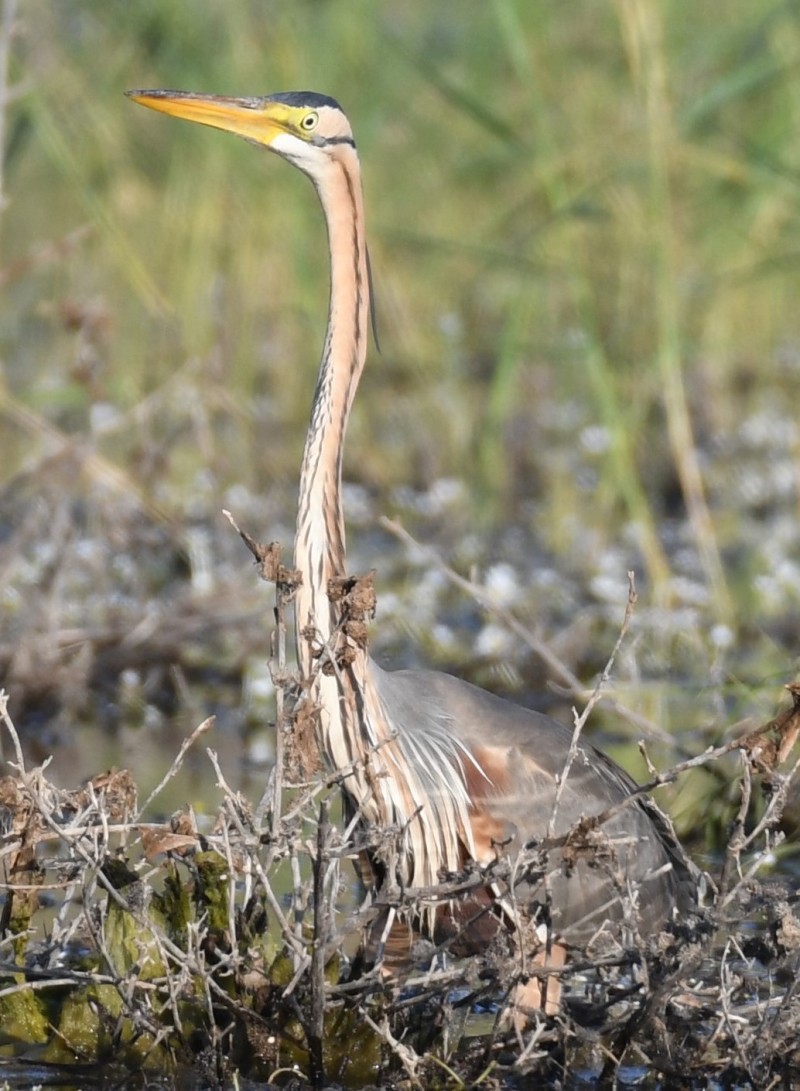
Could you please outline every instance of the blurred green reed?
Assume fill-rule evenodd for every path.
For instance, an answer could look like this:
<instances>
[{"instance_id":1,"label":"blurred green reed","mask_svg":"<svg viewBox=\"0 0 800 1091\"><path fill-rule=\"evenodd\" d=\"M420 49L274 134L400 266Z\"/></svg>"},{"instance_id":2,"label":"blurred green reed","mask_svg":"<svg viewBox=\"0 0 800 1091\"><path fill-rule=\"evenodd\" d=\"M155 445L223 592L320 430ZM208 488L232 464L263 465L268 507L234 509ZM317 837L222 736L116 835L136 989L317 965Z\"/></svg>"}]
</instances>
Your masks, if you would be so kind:
<instances>
[{"instance_id":1,"label":"blurred green reed","mask_svg":"<svg viewBox=\"0 0 800 1091\"><path fill-rule=\"evenodd\" d=\"M382 354L373 353L348 444L347 475L380 492L401 482L422 486L436 476L465 477L486 531L519 514L520 497L535 496L535 533L556 552L567 544L577 519L607 542L631 527L654 598L668 599L670 568L659 526L676 504L690 521L717 618L729 619L745 601L720 560L738 533L735 514L714 512L703 481L699 439L735 430L748 414L795 396L794 374L780 363L798 347L797 271L800 254L800 6L768 0L686 3L642 0L573 4L503 0L441 4L355 0L242 0L234 5L31 0L20 6L11 63L1 251L0 338L7 426L0 437L0 484L8 482L43 441L35 420L83 435L98 403L110 403L121 416L96 445L133 483L170 501L206 466L221 486L292 477L297 470L325 315L327 271L324 231L313 194L285 166L231 138L147 114L123 99L125 88L160 85L240 95L307 87L337 96L353 119L363 159ZM596 424L605 436L590 506L575 487L568 450L549 450L541 405L573 406L577 429ZM204 443L172 450L152 481L140 467L142 445L164 443L188 389L195 391L208 422ZM86 224L89 232L70 245L59 242Z\"/></svg>"}]
</instances>

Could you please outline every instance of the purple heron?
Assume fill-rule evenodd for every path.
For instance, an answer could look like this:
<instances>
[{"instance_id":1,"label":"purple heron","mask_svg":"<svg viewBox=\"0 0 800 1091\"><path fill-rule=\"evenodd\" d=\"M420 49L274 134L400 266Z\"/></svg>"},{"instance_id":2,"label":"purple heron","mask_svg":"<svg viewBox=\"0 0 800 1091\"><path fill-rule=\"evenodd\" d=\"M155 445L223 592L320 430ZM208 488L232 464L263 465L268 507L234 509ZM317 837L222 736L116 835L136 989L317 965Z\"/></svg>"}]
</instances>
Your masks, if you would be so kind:
<instances>
[{"instance_id":1,"label":"purple heron","mask_svg":"<svg viewBox=\"0 0 800 1091\"><path fill-rule=\"evenodd\" d=\"M349 641L349 655L339 654L348 641L341 597L330 594L332 582L346 576L345 528L341 489L343 447L348 418L365 361L370 320L370 283L359 160L350 123L337 102L320 94L298 91L244 99L162 90L128 92L135 101L158 111L231 132L288 160L311 179L323 207L330 249L330 292L328 322L301 470L294 561L303 578L295 599L298 662L315 723L316 743L330 765L341 773L347 806L367 829L393 831L363 862L374 888L427 889L468 867L490 865L501 857L516 860L523 846L550 841L547 875L529 870L521 886L489 880L468 898L443 904L430 902L411 920L386 917L377 950L388 973L407 956L416 930L447 940L455 953L478 949L502 928L514 928L515 904L547 905L544 947L529 954L541 965L562 965L570 946L583 944L610 921L634 918L645 935L696 905L698 873L685 857L669 823L649 798L635 795L636 783L610 759L583 741L563 780L573 732L559 723L441 672L380 670L360 643ZM587 853L562 851L565 836L581 822L585 831L597 816L607 867ZM532 979L520 1003L555 1010L557 987L548 998Z\"/></svg>"}]
</instances>

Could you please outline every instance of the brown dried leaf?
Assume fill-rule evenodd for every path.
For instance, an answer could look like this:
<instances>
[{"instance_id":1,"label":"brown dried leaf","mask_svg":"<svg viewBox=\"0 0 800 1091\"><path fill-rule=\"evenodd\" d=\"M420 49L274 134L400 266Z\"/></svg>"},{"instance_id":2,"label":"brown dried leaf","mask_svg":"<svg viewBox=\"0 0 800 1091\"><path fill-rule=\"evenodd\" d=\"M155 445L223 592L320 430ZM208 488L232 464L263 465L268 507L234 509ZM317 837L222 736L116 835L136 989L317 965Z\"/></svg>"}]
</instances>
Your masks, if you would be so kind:
<instances>
[{"instance_id":1,"label":"brown dried leaf","mask_svg":"<svg viewBox=\"0 0 800 1091\"><path fill-rule=\"evenodd\" d=\"M739 745L747 754L755 770L762 773L768 773L786 760L794 747L800 733L800 683L790 683L785 687L792 696L792 706L755 731L745 736L740 740Z\"/></svg>"},{"instance_id":2,"label":"brown dried leaf","mask_svg":"<svg viewBox=\"0 0 800 1091\"><path fill-rule=\"evenodd\" d=\"M138 795L136 782L129 771L112 769L97 775L88 782L102 806L106 816L115 822L124 821L136 811ZM80 789L76 795L80 807L87 806L91 798L88 789Z\"/></svg>"},{"instance_id":3,"label":"brown dried leaf","mask_svg":"<svg viewBox=\"0 0 800 1091\"><path fill-rule=\"evenodd\" d=\"M25 796L22 790L18 779L13 776L0 777L0 806L8 808L15 817L22 806Z\"/></svg>"},{"instance_id":4,"label":"brown dried leaf","mask_svg":"<svg viewBox=\"0 0 800 1091\"><path fill-rule=\"evenodd\" d=\"M358 578L353 576L331 578L328 585L328 596L331 601L339 606L339 638L336 643L334 658L336 664L326 664L327 673L333 673L335 669L347 668L354 663L360 653L366 652L368 645L368 623L375 615L377 600L374 585L374 570Z\"/></svg>"},{"instance_id":5,"label":"brown dried leaf","mask_svg":"<svg viewBox=\"0 0 800 1091\"><path fill-rule=\"evenodd\" d=\"M284 761L285 772L290 783L298 783L309 780L322 769L322 761L316 739L316 726L319 710L308 701L302 701L294 711L291 730L287 734Z\"/></svg>"},{"instance_id":6,"label":"brown dried leaf","mask_svg":"<svg viewBox=\"0 0 800 1091\"><path fill-rule=\"evenodd\" d=\"M781 763L787 759L797 740L800 733L800 683L789 683L786 688L792 696L793 704L791 710L786 714L781 723L776 725L780 738L778 753L778 762Z\"/></svg>"},{"instance_id":7,"label":"brown dried leaf","mask_svg":"<svg viewBox=\"0 0 800 1091\"><path fill-rule=\"evenodd\" d=\"M367 620L374 617L377 604L377 597L374 585L375 570L371 571L362 576L333 577L329 582L327 591L329 599L333 602L341 602L343 606L343 617L347 619L353 618Z\"/></svg>"},{"instance_id":8,"label":"brown dried leaf","mask_svg":"<svg viewBox=\"0 0 800 1091\"><path fill-rule=\"evenodd\" d=\"M793 952L800 949L800 922L787 905L775 928L775 940L783 952Z\"/></svg>"},{"instance_id":9,"label":"brown dried leaf","mask_svg":"<svg viewBox=\"0 0 800 1091\"><path fill-rule=\"evenodd\" d=\"M137 828L141 836L143 850L148 861L153 860L157 855L165 853L175 853L179 855L185 855L200 848L200 840L198 836L178 833L166 830L162 827L151 827L141 826Z\"/></svg>"},{"instance_id":10,"label":"brown dried leaf","mask_svg":"<svg viewBox=\"0 0 800 1091\"><path fill-rule=\"evenodd\" d=\"M298 570L290 569L280 563L282 548L279 542L275 541L265 545L254 538L246 531L240 528L230 512L224 511L225 516L242 539L256 560L261 578L268 582L275 583L287 601L302 582L302 575Z\"/></svg>"},{"instance_id":11,"label":"brown dried leaf","mask_svg":"<svg viewBox=\"0 0 800 1091\"><path fill-rule=\"evenodd\" d=\"M349 620L345 623L344 630L347 637L355 643L358 648L365 650L368 644L368 627L366 622L358 620Z\"/></svg>"}]
</instances>

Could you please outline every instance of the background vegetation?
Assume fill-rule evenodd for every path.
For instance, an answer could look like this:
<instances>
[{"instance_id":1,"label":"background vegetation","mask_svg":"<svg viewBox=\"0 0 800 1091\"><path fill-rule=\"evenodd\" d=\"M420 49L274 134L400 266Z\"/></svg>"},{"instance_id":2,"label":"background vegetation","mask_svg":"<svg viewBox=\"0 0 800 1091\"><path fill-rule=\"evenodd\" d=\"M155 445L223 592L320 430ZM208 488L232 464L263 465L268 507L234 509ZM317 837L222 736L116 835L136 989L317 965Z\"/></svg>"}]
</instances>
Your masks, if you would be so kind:
<instances>
[{"instance_id":1,"label":"background vegetation","mask_svg":"<svg viewBox=\"0 0 800 1091\"><path fill-rule=\"evenodd\" d=\"M584 677L605 661L621 616L627 568L636 569L640 594L637 637L618 674L631 705L669 729L695 729L689 749L741 716L769 711L797 664L800 321L800 3L788 0L697 1L625 0L567 5L549 0L460 0L459 4L354 0L169 4L153 0L20 2L9 65L0 249L0 500L3 660L22 732L97 715L76 678L103 694L109 722L136 716L161 701L164 679L141 669L142 624L158 637L171 612L191 601L197 624L153 657L234 675L238 703L252 656L263 662L265 605L218 511L232 505L254 533L291 543L294 490L325 315L327 267L320 214L312 190L285 166L238 141L139 111L121 95L126 88L171 86L237 95L310 87L336 96L351 116L362 153L382 352L373 354L357 404L346 457L355 569L377 565L383 593L376 647L394 663L419 654L542 702L546 671L428 574L402 566L377 516L399 513L464 571L478 564L501 603L512 603Z\"/></svg>"},{"instance_id":2,"label":"background vegetation","mask_svg":"<svg viewBox=\"0 0 800 1091\"><path fill-rule=\"evenodd\" d=\"M322 220L311 188L283 164L231 138L142 111L122 96L126 88L171 87L238 95L307 88L333 94L350 113L362 155L381 350L372 352L352 422L345 463L352 571L378 568L379 611L372 650L389 667L417 661L453 670L566 718L610 655L626 607L627 570L635 571L639 600L604 703L586 729L642 778L639 737L661 769L768 719L797 670L800 623L800 307L800 0L592 0L316 0L168 3L163 0L0 0L0 675L38 795L31 796L20 749L4 803L36 881L6 890L7 954L39 908L36 832L93 806L110 784L121 788L134 842L150 821L148 855L207 834L220 807L238 830L262 793L273 754L264 740L275 702L267 665L273 594L256 586L249 556L220 513L227 507L255 538L292 543L296 481L325 317L328 273ZM698 762L666 799L683 837L703 864L727 845L720 874L738 892L753 952L720 915L726 946L702 1019L736 1000L749 1023L728 1023L741 1061L770 1072L798 1036L772 989L796 981L797 923L781 883L750 883L759 866L778 860L794 889L797 868L786 855L800 815L796 787L751 748L752 767L723 746L719 760ZM116 893L97 843L91 860L62 832L66 881ZM142 812L134 801L159 783L181 740L214 712L214 769L195 746ZM53 966L83 917L68 891L48 931ZM451 574L388 532L380 516L396 517L451 564ZM42 1042L58 1022L28 992L23 972L4 992L40 1013ZM76 792L57 789L115 764L130 768ZM489 612L453 584L453 571L481 582ZM181 807L191 821L188 835L157 821ZM52 785L32 770L53 752ZM111 965L114 996L131 965ZM255 827L255 852L277 844Z\"/></svg>"}]
</instances>

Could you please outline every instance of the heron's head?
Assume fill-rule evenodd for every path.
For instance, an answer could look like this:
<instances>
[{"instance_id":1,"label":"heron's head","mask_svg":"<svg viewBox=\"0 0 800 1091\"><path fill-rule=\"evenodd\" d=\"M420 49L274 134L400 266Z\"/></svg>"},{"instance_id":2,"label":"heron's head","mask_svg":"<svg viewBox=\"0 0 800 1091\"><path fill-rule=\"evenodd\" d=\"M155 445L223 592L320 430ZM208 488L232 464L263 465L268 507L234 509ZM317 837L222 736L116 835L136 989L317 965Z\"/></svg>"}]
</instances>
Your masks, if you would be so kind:
<instances>
[{"instance_id":1,"label":"heron's head","mask_svg":"<svg viewBox=\"0 0 800 1091\"><path fill-rule=\"evenodd\" d=\"M314 92L289 92L250 98L235 98L169 90L135 90L126 93L136 102L164 113L234 133L255 144L275 152L294 164L316 181L320 181L331 160L343 146L355 147L352 130L345 114L334 99Z\"/></svg>"}]
</instances>

